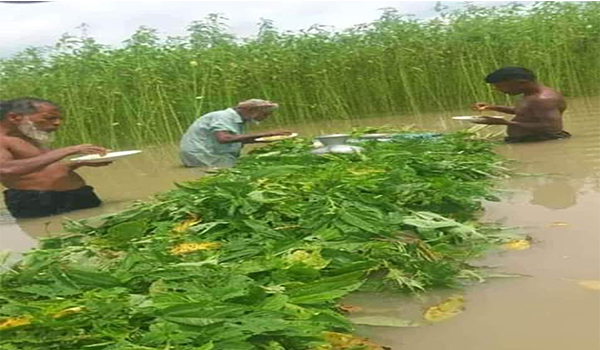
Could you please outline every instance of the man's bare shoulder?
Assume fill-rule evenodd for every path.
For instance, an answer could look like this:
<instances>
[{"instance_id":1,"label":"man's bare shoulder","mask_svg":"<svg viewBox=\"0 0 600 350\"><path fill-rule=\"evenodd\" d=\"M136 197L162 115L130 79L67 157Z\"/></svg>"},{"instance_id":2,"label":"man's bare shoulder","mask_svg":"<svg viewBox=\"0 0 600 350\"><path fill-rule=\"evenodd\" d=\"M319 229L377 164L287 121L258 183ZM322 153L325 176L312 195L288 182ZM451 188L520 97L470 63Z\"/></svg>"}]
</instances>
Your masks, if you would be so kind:
<instances>
[{"instance_id":1,"label":"man's bare shoulder","mask_svg":"<svg viewBox=\"0 0 600 350\"><path fill-rule=\"evenodd\" d=\"M540 93L528 96L523 100L523 107L519 112L519 114L524 116L523 120L527 119L532 120L559 120L566 108L566 103L561 93L549 88L544 88Z\"/></svg>"},{"instance_id":2,"label":"man's bare shoulder","mask_svg":"<svg viewBox=\"0 0 600 350\"><path fill-rule=\"evenodd\" d=\"M543 98L553 99L564 100L564 97L562 93L554 89L547 87L543 87L540 96Z\"/></svg>"},{"instance_id":3,"label":"man's bare shoulder","mask_svg":"<svg viewBox=\"0 0 600 350\"><path fill-rule=\"evenodd\" d=\"M10 160L14 158L14 153L13 151L15 142L14 137L3 135L0 134L0 162L4 161L5 160Z\"/></svg>"},{"instance_id":4,"label":"man's bare shoulder","mask_svg":"<svg viewBox=\"0 0 600 350\"><path fill-rule=\"evenodd\" d=\"M4 135L0 135L0 147L6 148L21 147L35 147L35 146L23 139L19 137L13 136Z\"/></svg>"},{"instance_id":5,"label":"man's bare shoulder","mask_svg":"<svg viewBox=\"0 0 600 350\"><path fill-rule=\"evenodd\" d=\"M14 142L14 137L4 135L0 135L0 148L3 149L9 149Z\"/></svg>"},{"instance_id":6,"label":"man's bare shoulder","mask_svg":"<svg viewBox=\"0 0 600 350\"><path fill-rule=\"evenodd\" d=\"M19 137L4 135L0 135L0 148L1 150L9 152L18 158L25 157L25 158L37 155L43 151L37 146Z\"/></svg>"},{"instance_id":7,"label":"man's bare shoulder","mask_svg":"<svg viewBox=\"0 0 600 350\"><path fill-rule=\"evenodd\" d=\"M548 89L539 94L533 95L523 99L526 100L528 106L532 106L555 107L561 109L565 107L565 100L562 94L549 88Z\"/></svg>"}]
</instances>

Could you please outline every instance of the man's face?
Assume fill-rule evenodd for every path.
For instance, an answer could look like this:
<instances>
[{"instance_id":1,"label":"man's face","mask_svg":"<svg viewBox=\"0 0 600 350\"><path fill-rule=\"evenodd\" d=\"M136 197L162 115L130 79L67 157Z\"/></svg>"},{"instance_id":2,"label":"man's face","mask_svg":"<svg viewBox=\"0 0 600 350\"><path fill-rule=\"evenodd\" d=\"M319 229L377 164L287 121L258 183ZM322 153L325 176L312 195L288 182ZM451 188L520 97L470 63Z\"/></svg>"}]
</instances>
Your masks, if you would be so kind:
<instances>
[{"instance_id":1,"label":"man's face","mask_svg":"<svg viewBox=\"0 0 600 350\"><path fill-rule=\"evenodd\" d=\"M36 130L49 133L54 132L58 130L61 124L61 114L60 110L56 107L48 104L40 104L37 111L22 118L22 123L30 123L34 126Z\"/></svg>"},{"instance_id":2,"label":"man's face","mask_svg":"<svg viewBox=\"0 0 600 350\"><path fill-rule=\"evenodd\" d=\"M252 108L254 109L250 109L247 115L247 119L251 121L253 121L257 123L262 121L269 117L272 113L272 111L267 110L263 108Z\"/></svg>"},{"instance_id":3,"label":"man's face","mask_svg":"<svg viewBox=\"0 0 600 350\"><path fill-rule=\"evenodd\" d=\"M505 82L494 83L492 84L496 90L497 90L503 93L511 95L518 95L522 93L522 83L518 81L503 81Z\"/></svg>"},{"instance_id":4,"label":"man's face","mask_svg":"<svg viewBox=\"0 0 600 350\"><path fill-rule=\"evenodd\" d=\"M272 113L271 111L266 111L262 109L258 109L258 110L256 113L254 118L253 119L257 121L262 121L268 118Z\"/></svg>"},{"instance_id":5,"label":"man's face","mask_svg":"<svg viewBox=\"0 0 600 350\"><path fill-rule=\"evenodd\" d=\"M57 131L61 123L61 116L60 111L57 107L47 104L42 104L37 106L37 111L27 115L14 115L13 118L16 127L24 136L37 141L43 144L52 142L54 138L53 132Z\"/></svg>"}]
</instances>

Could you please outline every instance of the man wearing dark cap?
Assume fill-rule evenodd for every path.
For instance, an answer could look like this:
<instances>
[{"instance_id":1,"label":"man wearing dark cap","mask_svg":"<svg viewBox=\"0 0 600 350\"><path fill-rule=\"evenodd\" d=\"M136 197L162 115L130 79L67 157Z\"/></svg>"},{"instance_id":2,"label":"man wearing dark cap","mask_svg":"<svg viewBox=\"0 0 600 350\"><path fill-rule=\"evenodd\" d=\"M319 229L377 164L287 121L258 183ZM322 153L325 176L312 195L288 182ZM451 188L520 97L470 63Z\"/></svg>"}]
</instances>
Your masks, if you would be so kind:
<instances>
[{"instance_id":1,"label":"man wearing dark cap","mask_svg":"<svg viewBox=\"0 0 600 350\"><path fill-rule=\"evenodd\" d=\"M563 130L563 119L562 115L566 108L566 103L562 94L537 82L534 74L531 70L521 67L504 67L493 72L485 78L485 82L494 86L496 90L511 95L523 95L523 99L517 103L515 107L497 106L479 102L473 105L473 110L484 111L494 111L516 115L512 120L508 120L500 118L483 117L473 123L492 125L507 125L507 136L504 140L508 143L540 141L566 138L572 136L567 132Z\"/></svg>"}]
</instances>

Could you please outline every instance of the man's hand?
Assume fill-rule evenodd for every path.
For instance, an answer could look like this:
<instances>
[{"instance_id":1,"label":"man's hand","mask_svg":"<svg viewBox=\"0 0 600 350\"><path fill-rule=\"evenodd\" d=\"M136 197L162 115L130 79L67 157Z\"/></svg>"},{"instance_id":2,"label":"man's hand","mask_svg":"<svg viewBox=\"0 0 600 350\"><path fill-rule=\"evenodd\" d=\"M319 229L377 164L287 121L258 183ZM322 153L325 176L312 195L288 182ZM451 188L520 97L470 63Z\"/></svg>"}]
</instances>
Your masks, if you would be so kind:
<instances>
[{"instance_id":1,"label":"man's hand","mask_svg":"<svg viewBox=\"0 0 600 350\"><path fill-rule=\"evenodd\" d=\"M109 151L108 149L103 147L90 144L83 144L79 145L67 147L69 151L69 154L99 154L103 156L104 155Z\"/></svg>"},{"instance_id":2,"label":"man's hand","mask_svg":"<svg viewBox=\"0 0 600 350\"><path fill-rule=\"evenodd\" d=\"M291 131L283 130L281 131L277 131L268 133L260 134L262 135L261 137L277 136L282 135L289 135L293 133Z\"/></svg>"},{"instance_id":3,"label":"man's hand","mask_svg":"<svg viewBox=\"0 0 600 350\"><path fill-rule=\"evenodd\" d=\"M493 110L492 108L493 106L486 103L480 102L478 102L474 104L473 103L472 108L473 110L478 111Z\"/></svg>"},{"instance_id":4,"label":"man's hand","mask_svg":"<svg viewBox=\"0 0 600 350\"><path fill-rule=\"evenodd\" d=\"M502 106L492 105L486 103L480 102L475 103L471 106L473 110L481 112L486 111L494 111L509 114L516 114L515 108L513 107Z\"/></svg>"},{"instance_id":5,"label":"man's hand","mask_svg":"<svg viewBox=\"0 0 600 350\"><path fill-rule=\"evenodd\" d=\"M478 120L474 120L471 122L477 124L494 125L508 125L510 121L504 120L506 119L495 117L481 116L476 118L478 118Z\"/></svg>"},{"instance_id":6,"label":"man's hand","mask_svg":"<svg viewBox=\"0 0 600 350\"><path fill-rule=\"evenodd\" d=\"M283 131L275 131L273 132L256 134L251 142L252 143L270 143L274 141L276 140L258 140L258 139L271 137L275 136L286 135L290 135L293 133L292 132L285 130L281 130Z\"/></svg>"}]
</instances>

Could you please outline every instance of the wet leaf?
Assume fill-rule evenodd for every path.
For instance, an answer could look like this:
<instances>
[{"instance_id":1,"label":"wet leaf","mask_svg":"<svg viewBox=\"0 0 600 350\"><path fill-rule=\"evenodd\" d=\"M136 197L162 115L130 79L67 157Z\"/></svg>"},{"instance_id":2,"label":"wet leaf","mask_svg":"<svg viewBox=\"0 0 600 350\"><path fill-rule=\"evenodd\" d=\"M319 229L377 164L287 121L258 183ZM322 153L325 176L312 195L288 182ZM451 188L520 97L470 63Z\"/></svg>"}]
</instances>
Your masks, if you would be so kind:
<instances>
[{"instance_id":1,"label":"wet leaf","mask_svg":"<svg viewBox=\"0 0 600 350\"><path fill-rule=\"evenodd\" d=\"M453 296L448 298L439 304L426 309L423 315L424 319L425 319L431 322L439 322L453 317L459 314L464 311L464 296Z\"/></svg>"},{"instance_id":2,"label":"wet leaf","mask_svg":"<svg viewBox=\"0 0 600 350\"><path fill-rule=\"evenodd\" d=\"M109 272L89 269L77 268L70 266L66 266L62 271L66 277L72 281L76 285L92 287L111 288L121 285L121 281Z\"/></svg>"},{"instance_id":3,"label":"wet leaf","mask_svg":"<svg viewBox=\"0 0 600 350\"><path fill-rule=\"evenodd\" d=\"M3 265L7 264L6 263L9 259L12 253L11 251L5 250L0 250L0 266Z\"/></svg>"},{"instance_id":4,"label":"wet leaf","mask_svg":"<svg viewBox=\"0 0 600 350\"><path fill-rule=\"evenodd\" d=\"M364 282L362 279L363 271L344 274L333 277L324 278L314 282L308 283L296 288L288 290L288 294L291 298L291 302L295 304L318 304L344 296L350 292L359 288Z\"/></svg>"},{"instance_id":5,"label":"wet leaf","mask_svg":"<svg viewBox=\"0 0 600 350\"><path fill-rule=\"evenodd\" d=\"M600 291L600 280L580 280L576 283L582 287L587 289Z\"/></svg>"},{"instance_id":6,"label":"wet leaf","mask_svg":"<svg viewBox=\"0 0 600 350\"><path fill-rule=\"evenodd\" d=\"M209 342L205 344L199 348L197 349L200 350L212 350L214 347L214 345L212 341L210 342Z\"/></svg>"},{"instance_id":7,"label":"wet leaf","mask_svg":"<svg viewBox=\"0 0 600 350\"><path fill-rule=\"evenodd\" d=\"M181 234L185 232L191 227L201 222L203 220L200 218L195 216L192 218L184 221L173 227L172 232L176 234Z\"/></svg>"},{"instance_id":8,"label":"wet leaf","mask_svg":"<svg viewBox=\"0 0 600 350\"><path fill-rule=\"evenodd\" d=\"M343 304L338 306L338 310L339 308L341 311L350 313L359 312L363 310L363 307L348 305Z\"/></svg>"},{"instance_id":9,"label":"wet leaf","mask_svg":"<svg viewBox=\"0 0 600 350\"><path fill-rule=\"evenodd\" d=\"M503 244L502 247L507 250L525 250L530 248L531 246L530 242L527 240L512 240L508 242Z\"/></svg>"},{"instance_id":10,"label":"wet leaf","mask_svg":"<svg viewBox=\"0 0 600 350\"><path fill-rule=\"evenodd\" d=\"M108 229L106 237L113 242L117 243L122 244L131 240L139 238L143 236L147 228L147 223L144 221L132 221L128 222L124 222L116 225Z\"/></svg>"},{"instance_id":11,"label":"wet leaf","mask_svg":"<svg viewBox=\"0 0 600 350\"><path fill-rule=\"evenodd\" d=\"M28 316L22 316L24 317L19 317L9 318L2 321L0 321L0 330L4 330L31 324L32 317Z\"/></svg>"},{"instance_id":12,"label":"wet leaf","mask_svg":"<svg viewBox=\"0 0 600 350\"><path fill-rule=\"evenodd\" d=\"M184 254L193 252L201 250L211 250L216 249L221 247L221 243L215 242L205 242L201 243L182 243L171 249L171 254Z\"/></svg>"},{"instance_id":13,"label":"wet leaf","mask_svg":"<svg viewBox=\"0 0 600 350\"><path fill-rule=\"evenodd\" d=\"M74 314L78 313L84 310L84 308L82 307L72 307L60 311L51 316L54 318L60 318L68 316Z\"/></svg>"},{"instance_id":14,"label":"wet leaf","mask_svg":"<svg viewBox=\"0 0 600 350\"><path fill-rule=\"evenodd\" d=\"M355 324L374 326L402 327L416 327L421 325L417 322L393 317L379 316L363 316L361 317L350 317L351 322Z\"/></svg>"},{"instance_id":15,"label":"wet leaf","mask_svg":"<svg viewBox=\"0 0 600 350\"><path fill-rule=\"evenodd\" d=\"M368 350L383 350L385 349L381 346L364 338L359 337L349 334L333 332L323 332L323 339L330 344L329 345L316 347L319 350L331 350L354 349L354 348Z\"/></svg>"},{"instance_id":16,"label":"wet leaf","mask_svg":"<svg viewBox=\"0 0 600 350\"><path fill-rule=\"evenodd\" d=\"M555 221L557 222L553 222L549 225L552 227L562 227L569 226L570 224L565 222Z\"/></svg>"},{"instance_id":17,"label":"wet leaf","mask_svg":"<svg viewBox=\"0 0 600 350\"><path fill-rule=\"evenodd\" d=\"M297 250L288 256L287 260L294 263L302 263L307 265L316 269L321 269L325 267L329 264L329 260L326 260L322 258L319 251L314 251L310 252L305 250Z\"/></svg>"}]
</instances>

